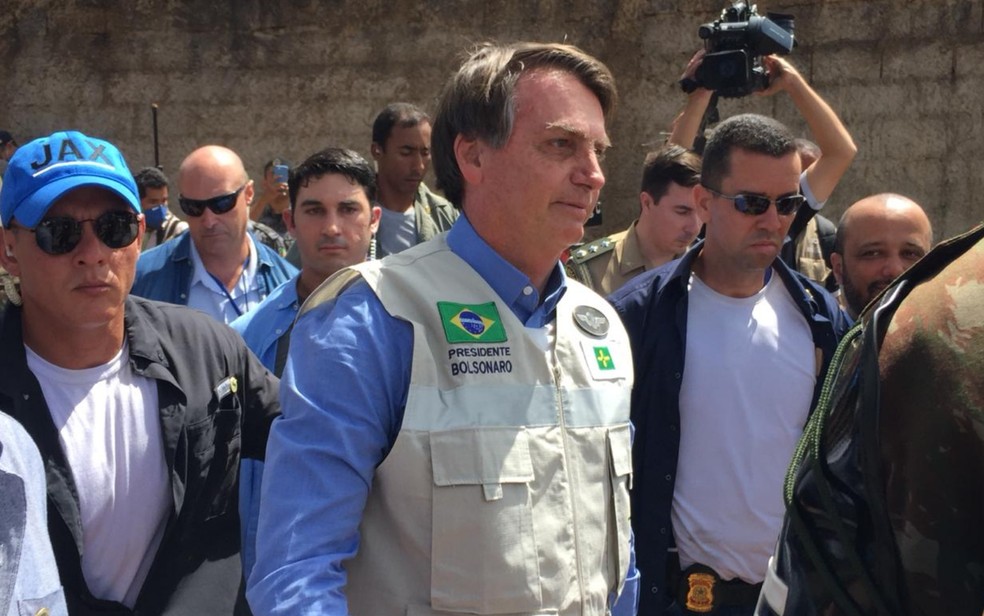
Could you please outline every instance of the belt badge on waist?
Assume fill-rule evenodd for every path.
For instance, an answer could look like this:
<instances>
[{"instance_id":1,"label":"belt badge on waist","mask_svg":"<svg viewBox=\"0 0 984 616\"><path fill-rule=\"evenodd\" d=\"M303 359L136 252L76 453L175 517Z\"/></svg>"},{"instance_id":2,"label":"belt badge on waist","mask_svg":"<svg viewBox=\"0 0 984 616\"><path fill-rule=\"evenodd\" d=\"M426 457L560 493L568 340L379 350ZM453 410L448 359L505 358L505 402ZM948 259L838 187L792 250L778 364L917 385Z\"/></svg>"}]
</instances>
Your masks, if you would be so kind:
<instances>
[{"instance_id":1,"label":"belt badge on waist","mask_svg":"<svg viewBox=\"0 0 984 616\"><path fill-rule=\"evenodd\" d=\"M692 612L705 613L712 611L714 607L714 590L715 580L714 576L706 573L690 573L687 578L688 590L686 597L686 608Z\"/></svg>"}]
</instances>

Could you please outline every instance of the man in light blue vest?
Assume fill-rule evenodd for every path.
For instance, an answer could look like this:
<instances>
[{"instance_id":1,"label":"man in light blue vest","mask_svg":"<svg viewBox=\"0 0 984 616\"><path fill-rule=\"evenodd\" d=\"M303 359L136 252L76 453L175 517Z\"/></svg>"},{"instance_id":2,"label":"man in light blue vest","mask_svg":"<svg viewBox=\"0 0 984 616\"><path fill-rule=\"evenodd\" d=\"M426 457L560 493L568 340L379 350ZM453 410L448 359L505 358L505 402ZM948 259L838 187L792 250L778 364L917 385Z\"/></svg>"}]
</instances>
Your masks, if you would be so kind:
<instances>
[{"instance_id":1,"label":"man in light blue vest","mask_svg":"<svg viewBox=\"0 0 984 616\"><path fill-rule=\"evenodd\" d=\"M628 416L633 363L624 330L610 305L588 288L567 279L558 257L581 236L605 180L599 163L609 144L606 125L616 100L614 79L605 65L571 45L522 44L479 46L446 85L434 124L433 149L439 186L462 213L449 233L387 258L341 271L308 298L295 324L283 382L284 415L273 428L263 480L255 567L248 580L247 596L255 614L352 614L432 616L451 613L534 615L634 614L637 588L629 530L628 491L632 473Z\"/></svg>"}]
</instances>

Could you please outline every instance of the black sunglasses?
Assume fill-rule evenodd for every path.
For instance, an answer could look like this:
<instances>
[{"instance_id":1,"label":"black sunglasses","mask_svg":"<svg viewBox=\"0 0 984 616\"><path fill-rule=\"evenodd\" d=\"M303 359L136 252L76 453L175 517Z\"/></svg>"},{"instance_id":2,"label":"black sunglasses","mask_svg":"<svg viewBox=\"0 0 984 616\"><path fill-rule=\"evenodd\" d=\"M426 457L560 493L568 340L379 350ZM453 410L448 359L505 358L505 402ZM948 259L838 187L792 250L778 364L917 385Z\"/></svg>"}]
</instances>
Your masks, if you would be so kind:
<instances>
[{"instance_id":1,"label":"black sunglasses","mask_svg":"<svg viewBox=\"0 0 984 616\"><path fill-rule=\"evenodd\" d=\"M91 222L98 239L109 248L116 249L128 246L135 241L139 233L139 216L131 211L108 211L94 219L77 220L70 217L53 217L42 220L34 229L27 229L35 234L37 244L42 251L50 255L59 255L71 252L81 242L83 231L83 223Z\"/></svg>"},{"instance_id":2,"label":"black sunglasses","mask_svg":"<svg viewBox=\"0 0 984 616\"><path fill-rule=\"evenodd\" d=\"M239 195L246 186L245 182L240 188L233 192L228 194L202 200L190 199L180 195L178 200L182 211L187 215L193 217L198 217L202 215L207 207L214 213L218 215L224 214L234 208Z\"/></svg>"},{"instance_id":3,"label":"black sunglasses","mask_svg":"<svg viewBox=\"0 0 984 616\"><path fill-rule=\"evenodd\" d=\"M771 198L759 195L749 194L739 194L731 196L720 193L704 185L706 190L718 197L732 201L736 210L747 215L757 216L766 212L773 201ZM778 215L786 216L795 213L805 201L805 197L799 193L776 198L774 201Z\"/></svg>"}]
</instances>

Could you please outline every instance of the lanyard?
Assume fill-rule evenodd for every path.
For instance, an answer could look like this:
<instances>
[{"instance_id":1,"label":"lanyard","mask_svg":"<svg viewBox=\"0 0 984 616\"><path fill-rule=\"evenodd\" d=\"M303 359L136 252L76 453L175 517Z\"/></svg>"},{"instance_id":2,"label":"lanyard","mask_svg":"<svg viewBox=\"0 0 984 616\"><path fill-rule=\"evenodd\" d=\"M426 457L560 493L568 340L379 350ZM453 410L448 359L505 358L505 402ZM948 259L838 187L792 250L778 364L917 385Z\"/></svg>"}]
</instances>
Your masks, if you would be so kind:
<instances>
[{"instance_id":1,"label":"lanyard","mask_svg":"<svg viewBox=\"0 0 984 616\"><path fill-rule=\"evenodd\" d=\"M238 316L242 316L244 311L240 309L224 284L220 279L210 272L206 271L209 275L217 284L224 293ZM243 263L243 270L236 284L238 286L247 270L250 256L248 254ZM249 289L245 289L244 298L246 311L249 311Z\"/></svg>"}]
</instances>

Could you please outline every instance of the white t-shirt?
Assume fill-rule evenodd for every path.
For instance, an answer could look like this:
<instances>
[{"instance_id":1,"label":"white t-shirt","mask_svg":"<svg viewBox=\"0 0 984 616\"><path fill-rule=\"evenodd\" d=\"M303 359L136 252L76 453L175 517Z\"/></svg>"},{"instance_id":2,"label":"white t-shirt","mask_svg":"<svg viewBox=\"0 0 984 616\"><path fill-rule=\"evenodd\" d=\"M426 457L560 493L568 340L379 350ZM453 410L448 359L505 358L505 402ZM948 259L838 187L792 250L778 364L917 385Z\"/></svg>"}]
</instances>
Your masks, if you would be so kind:
<instances>
[{"instance_id":1,"label":"white t-shirt","mask_svg":"<svg viewBox=\"0 0 984 616\"><path fill-rule=\"evenodd\" d=\"M757 294L747 298L731 298L715 292L695 276L691 276L688 308L685 363L680 396L680 449L671 516L682 569L697 562L714 568L725 581L736 577L750 583L762 582L783 520L782 486L785 473L808 415L815 383L816 354L808 323L776 274Z\"/></svg>"},{"instance_id":2,"label":"white t-shirt","mask_svg":"<svg viewBox=\"0 0 984 616\"><path fill-rule=\"evenodd\" d=\"M134 374L128 360L128 348L125 344L120 353L106 364L82 370L65 369L48 362L26 347L27 363L39 382L78 490L83 539L82 570L89 589L96 598L118 601L129 607L133 606L157 551L172 506L171 487L164 458L156 385L153 380Z\"/></svg>"},{"instance_id":3,"label":"white t-shirt","mask_svg":"<svg viewBox=\"0 0 984 616\"><path fill-rule=\"evenodd\" d=\"M417 244L417 239L415 219L415 208L411 207L404 212L395 212L385 208L381 208L382 214L377 235L378 245L385 255L395 254L413 246Z\"/></svg>"}]
</instances>

